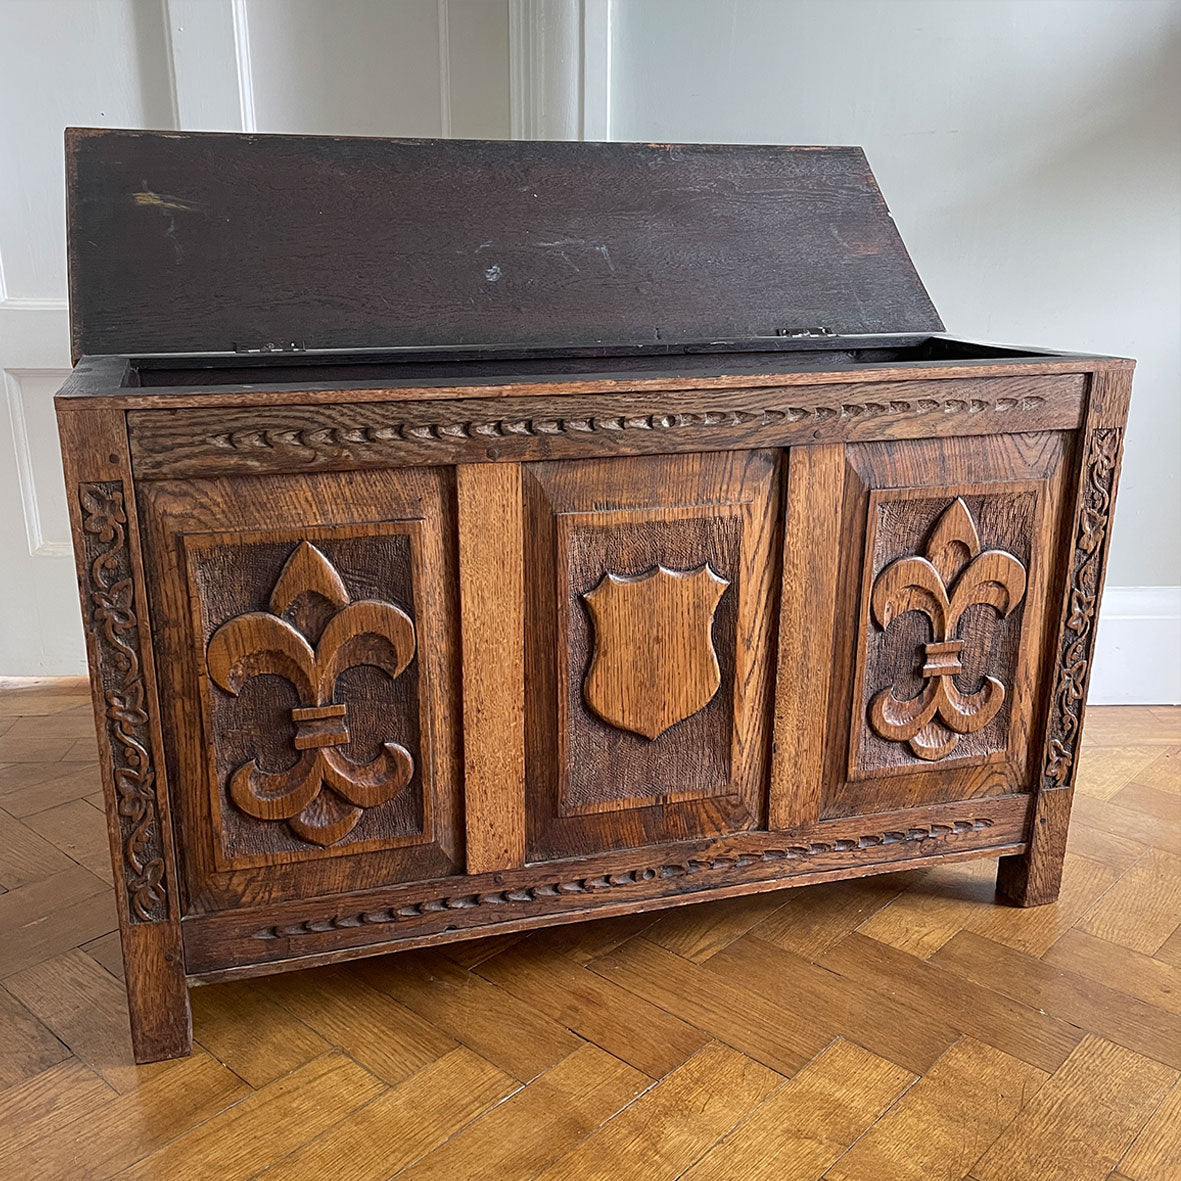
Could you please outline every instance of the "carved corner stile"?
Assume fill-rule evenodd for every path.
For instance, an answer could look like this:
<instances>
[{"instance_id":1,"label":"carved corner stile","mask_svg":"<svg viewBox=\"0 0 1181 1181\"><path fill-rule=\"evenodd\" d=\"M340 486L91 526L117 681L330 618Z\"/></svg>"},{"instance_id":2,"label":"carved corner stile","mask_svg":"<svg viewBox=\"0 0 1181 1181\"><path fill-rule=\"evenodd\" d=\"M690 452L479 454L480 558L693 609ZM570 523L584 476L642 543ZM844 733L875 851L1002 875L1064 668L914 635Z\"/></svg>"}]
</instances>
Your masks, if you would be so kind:
<instances>
[{"instance_id":1,"label":"carved corner stile","mask_svg":"<svg viewBox=\"0 0 1181 1181\"><path fill-rule=\"evenodd\" d=\"M1053 902L1058 898L1094 646L1096 622L1105 569L1123 439L1123 427L1107 424L1123 420L1123 413L1104 405L1104 393L1115 392L1117 402L1126 397L1130 382L1130 371L1095 375L1090 417L1092 428L1083 438L1081 468L1065 576L1064 600L1056 644L1052 694L1049 705L1042 758L1035 787L1035 804L1027 851L1024 855L1000 858L997 880L999 894L1018 905L1029 906Z\"/></svg>"},{"instance_id":2,"label":"carved corner stile","mask_svg":"<svg viewBox=\"0 0 1181 1181\"><path fill-rule=\"evenodd\" d=\"M159 808L157 774L153 756L149 714L151 706L145 682L140 640L140 620L129 544L127 513L122 482L86 483L79 488L87 574L82 589L88 611L85 622L90 635L104 703L104 731L110 759L110 776L114 786L121 843L121 867L129 920L134 923L166 922L173 915L165 864L165 836Z\"/></svg>"},{"instance_id":3,"label":"carved corner stile","mask_svg":"<svg viewBox=\"0 0 1181 1181\"><path fill-rule=\"evenodd\" d=\"M1120 429L1110 428L1093 431L1088 440L1078 514L1068 570L1067 600L1058 647L1058 656L1042 774L1042 787L1048 788L1072 787L1085 698L1092 660L1095 627L1122 436Z\"/></svg>"},{"instance_id":4,"label":"carved corner stile","mask_svg":"<svg viewBox=\"0 0 1181 1181\"><path fill-rule=\"evenodd\" d=\"M180 924L180 903L171 863L171 834L160 748L160 733L135 531L134 499L122 479L75 483L77 499L73 507L83 619L87 637L120 921L132 1043L136 1062L145 1063L190 1053L192 1037Z\"/></svg>"}]
</instances>

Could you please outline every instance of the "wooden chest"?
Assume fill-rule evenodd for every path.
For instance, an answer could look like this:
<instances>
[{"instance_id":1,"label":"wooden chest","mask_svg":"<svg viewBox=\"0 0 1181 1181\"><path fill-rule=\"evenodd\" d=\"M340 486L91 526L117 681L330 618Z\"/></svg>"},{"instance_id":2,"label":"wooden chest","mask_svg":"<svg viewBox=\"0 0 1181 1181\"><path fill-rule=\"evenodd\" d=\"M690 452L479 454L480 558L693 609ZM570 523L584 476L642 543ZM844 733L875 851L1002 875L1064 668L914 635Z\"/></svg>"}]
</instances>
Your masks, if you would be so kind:
<instances>
[{"instance_id":1,"label":"wooden chest","mask_svg":"<svg viewBox=\"0 0 1181 1181\"><path fill-rule=\"evenodd\" d=\"M80 131L69 133L71 308L77 367L57 401L93 687L136 1052L143 1062L189 1051L188 986L502 932L975 857L999 857L999 895L1020 906L1053 901L1059 882L1133 362L951 340L917 277L859 149L404 141Z\"/></svg>"}]
</instances>

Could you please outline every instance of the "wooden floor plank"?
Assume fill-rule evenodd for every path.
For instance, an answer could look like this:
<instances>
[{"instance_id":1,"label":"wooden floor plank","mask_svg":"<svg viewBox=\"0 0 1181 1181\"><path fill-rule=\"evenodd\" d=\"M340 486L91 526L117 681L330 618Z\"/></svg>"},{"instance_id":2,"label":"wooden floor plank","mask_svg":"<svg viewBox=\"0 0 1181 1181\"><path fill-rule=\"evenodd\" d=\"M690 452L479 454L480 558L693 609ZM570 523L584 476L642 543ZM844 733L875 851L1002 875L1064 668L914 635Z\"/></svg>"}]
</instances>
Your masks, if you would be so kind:
<instances>
[{"instance_id":1,"label":"wooden floor plank","mask_svg":"<svg viewBox=\"0 0 1181 1181\"><path fill-rule=\"evenodd\" d=\"M647 930L646 939L691 962L701 963L785 905L793 891L772 891L765 894L714 901L695 906L678 907L662 913Z\"/></svg>"},{"instance_id":2,"label":"wooden floor plank","mask_svg":"<svg viewBox=\"0 0 1181 1181\"><path fill-rule=\"evenodd\" d=\"M1120 837L1153 846L1174 853L1181 847L1181 821L1157 816L1139 809L1120 802L1117 795L1110 802L1079 795L1074 798L1073 815L1080 822ZM4 801L0 801L0 806L9 807Z\"/></svg>"},{"instance_id":3,"label":"wooden floor plank","mask_svg":"<svg viewBox=\"0 0 1181 1181\"><path fill-rule=\"evenodd\" d=\"M1120 1172L1133 1181L1175 1181L1181 1171L1181 1082L1175 1082L1160 1105L1152 1114L1119 1164Z\"/></svg>"},{"instance_id":4,"label":"wooden floor plank","mask_svg":"<svg viewBox=\"0 0 1181 1181\"><path fill-rule=\"evenodd\" d=\"M925 1072L960 1035L953 1027L879 996L871 1007L865 1004L865 987L777 948L749 934L706 962L705 968L725 979L735 980L782 1007L826 1027L905 1068L919 1074Z\"/></svg>"},{"instance_id":5,"label":"wooden floor plank","mask_svg":"<svg viewBox=\"0 0 1181 1181\"><path fill-rule=\"evenodd\" d=\"M115 930L117 923L114 895L106 883L82 867L76 865L59 873L0 895L0 980L71 950L80 944Z\"/></svg>"},{"instance_id":6,"label":"wooden floor plank","mask_svg":"<svg viewBox=\"0 0 1181 1181\"><path fill-rule=\"evenodd\" d=\"M675 1013L709 1035L778 1072L791 1075L817 1055L835 1036L830 1029L770 1002L732 978L721 978L640 936L601 958L590 962L589 968L666 1011Z\"/></svg>"},{"instance_id":7,"label":"wooden floor plank","mask_svg":"<svg viewBox=\"0 0 1181 1181\"><path fill-rule=\"evenodd\" d=\"M53 845L64 855L85 867L109 884L114 884L109 843L104 814L84 799L74 799L28 816L25 822L27 826Z\"/></svg>"},{"instance_id":8,"label":"wooden floor plank","mask_svg":"<svg viewBox=\"0 0 1181 1181\"><path fill-rule=\"evenodd\" d=\"M158 1177L406 1177L458 1181L511 1181L540 1175L702 1181L962 1176L967 1168L984 1181L1052 1178L1173 1181L1181 1148L1181 770L1181 709L1093 708L1088 715L1060 902L1029 910L996 904L993 863L985 860L476 940L376 960L193 990L196 1056L143 1069L132 1065L98 772L86 680L0 681L0 902L0 1178Z\"/></svg>"},{"instance_id":9,"label":"wooden floor plank","mask_svg":"<svg viewBox=\"0 0 1181 1181\"><path fill-rule=\"evenodd\" d=\"M1099 1181L1111 1171L1178 1077L1176 1071L1098 1037L1088 1036L1013 1120L971 1172L975 1181L1011 1181L1015 1178L1036 1178L1040 1181Z\"/></svg>"},{"instance_id":10,"label":"wooden floor plank","mask_svg":"<svg viewBox=\"0 0 1181 1181\"><path fill-rule=\"evenodd\" d=\"M455 1048L454 1040L390 997L369 987L343 967L332 967L268 978L254 985L329 1042L342 1050L386 1083L398 1083Z\"/></svg>"},{"instance_id":11,"label":"wooden floor plank","mask_svg":"<svg viewBox=\"0 0 1181 1181\"><path fill-rule=\"evenodd\" d=\"M1086 858L1106 866L1118 876L1122 874L1143 856L1148 847L1145 843L1118 836L1086 824L1074 817L1069 828L1067 847L1068 853Z\"/></svg>"},{"instance_id":12,"label":"wooden floor plank","mask_svg":"<svg viewBox=\"0 0 1181 1181\"><path fill-rule=\"evenodd\" d=\"M1155 952L1175 928L1181 913L1181 857L1153 848L1088 910L1077 924L1079 929L1107 940L1150 955Z\"/></svg>"},{"instance_id":13,"label":"wooden floor plank","mask_svg":"<svg viewBox=\"0 0 1181 1181\"><path fill-rule=\"evenodd\" d=\"M37 1075L70 1056L70 1050L15 997L0 986L0 1088L7 1088L31 1076Z\"/></svg>"},{"instance_id":14,"label":"wooden floor plank","mask_svg":"<svg viewBox=\"0 0 1181 1181\"><path fill-rule=\"evenodd\" d=\"M981 936L1038 957L1097 903L1118 879L1116 873L1105 865L1068 853L1064 861L1061 891L1058 901L1049 905L1034 907L1016 907L1000 903L972 914L964 927Z\"/></svg>"},{"instance_id":15,"label":"wooden floor plank","mask_svg":"<svg viewBox=\"0 0 1181 1181\"><path fill-rule=\"evenodd\" d=\"M74 1181L108 1178L242 1099L251 1091L236 1075L204 1053L182 1061L173 1069L137 1089L117 1096L48 1133L38 1121L25 1124L6 1142L0 1143L0 1177L29 1178L67 1178Z\"/></svg>"},{"instance_id":16,"label":"wooden floor plank","mask_svg":"<svg viewBox=\"0 0 1181 1181\"><path fill-rule=\"evenodd\" d=\"M935 954L932 961L985 987L1098 1034L1123 1047L1174 1067L1181 1067L1181 1022L1175 1014L1167 1013L1108 986L964 931Z\"/></svg>"},{"instance_id":17,"label":"wooden floor plank","mask_svg":"<svg viewBox=\"0 0 1181 1181\"><path fill-rule=\"evenodd\" d=\"M587 922L572 923L528 933L524 939L531 949L543 948L548 952L558 952L582 964L607 954L631 938L651 928L660 916L659 912L619 916Z\"/></svg>"},{"instance_id":18,"label":"wooden floor plank","mask_svg":"<svg viewBox=\"0 0 1181 1181\"><path fill-rule=\"evenodd\" d=\"M1058 1068L1083 1037L1083 1030L1032 1007L1017 1002L940 967L855 932L820 957L820 964L874 993L884 995L978 1039L1022 1061L1050 1072Z\"/></svg>"},{"instance_id":19,"label":"wooden floor plank","mask_svg":"<svg viewBox=\"0 0 1181 1181\"><path fill-rule=\"evenodd\" d=\"M65 1060L0 1091L0 1153L33 1131L35 1138L48 1139L61 1127L97 1110L117 1097L118 1093L93 1072L74 1057Z\"/></svg>"},{"instance_id":20,"label":"wooden floor plank","mask_svg":"<svg viewBox=\"0 0 1181 1181\"><path fill-rule=\"evenodd\" d=\"M1087 744L1079 759L1075 786L1076 792L1087 794L1101 800L1108 800L1117 792L1155 762L1160 756L1159 749L1138 744L1106 747L1098 747Z\"/></svg>"},{"instance_id":21,"label":"wooden floor plank","mask_svg":"<svg viewBox=\"0 0 1181 1181\"><path fill-rule=\"evenodd\" d=\"M102 966L113 976L121 980L125 979L120 933L116 930L81 944L80 949Z\"/></svg>"},{"instance_id":22,"label":"wooden floor plank","mask_svg":"<svg viewBox=\"0 0 1181 1181\"><path fill-rule=\"evenodd\" d=\"M241 1101L149 1155L120 1175L128 1181L157 1181L161 1178L206 1178L229 1181L246 1178L343 1119L387 1090L386 1085L344 1054L330 1053L249 1094Z\"/></svg>"},{"instance_id":23,"label":"wooden floor plank","mask_svg":"<svg viewBox=\"0 0 1181 1181\"><path fill-rule=\"evenodd\" d=\"M1118 747L1133 744L1160 747L1178 744L1176 717L1180 711L1175 707L1161 712L1136 706L1114 706L1103 708L1093 708L1087 711L1086 740L1088 747Z\"/></svg>"},{"instance_id":24,"label":"wooden floor plank","mask_svg":"<svg viewBox=\"0 0 1181 1181\"><path fill-rule=\"evenodd\" d=\"M824 1175L834 1181L878 1181L887 1177L894 1181L960 1181L1046 1081L1048 1074L974 1039L966 1037L950 1049L921 1080L912 1087Z\"/></svg>"},{"instance_id":25,"label":"wooden floor plank","mask_svg":"<svg viewBox=\"0 0 1181 1181\"><path fill-rule=\"evenodd\" d=\"M699 1160L684 1176L684 1181L809 1181L819 1178L845 1151L915 1080L915 1075L843 1039L838 1039Z\"/></svg>"},{"instance_id":26,"label":"wooden floor plank","mask_svg":"<svg viewBox=\"0 0 1181 1181\"><path fill-rule=\"evenodd\" d=\"M54 691L22 693L14 690L10 687L0 687L0 716L13 719L22 718L52 717L63 712L77 710L79 706L79 699L77 695Z\"/></svg>"},{"instance_id":27,"label":"wooden floor plank","mask_svg":"<svg viewBox=\"0 0 1181 1181\"><path fill-rule=\"evenodd\" d=\"M902 894L858 927L863 934L925 959L963 928L971 930L989 939L1038 956L1095 904L1118 878L1115 872L1105 865L1068 853L1064 862L1060 900L1048 906L1021 908L1007 905L995 897L995 863L988 861L974 862L970 867L954 865L936 868L916 886Z\"/></svg>"},{"instance_id":28,"label":"wooden floor plank","mask_svg":"<svg viewBox=\"0 0 1181 1181\"><path fill-rule=\"evenodd\" d=\"M525 1181L535 1176L652 1084L649 1077L588 1043L553 1068L473 1122L408 1168L394 1174L401 1181L454 1181L483 1178L493 1181Z\"/></svg>"},{"instance_id":29,"label":"wooden floor plank","mask_svg":"<svg viewBox=\"0 0 1181 1181\"><path fill-rule=\"evenodd\" d=\"M370 986L389 995L520 1082L528 1082L579 1048L579 1039L566 1028L503 989L462 968L438 953L420 952L363 961L352 970Z\"/></svg>"},{"instance_id":30,"label":"wooden floor plank","mask_svg":"<svg viewBox=\"0 0 1181 1181\"><path fill-rule=\"evenodd\" d=\"M464 940L454 944L444 945L440 948L440 952L459 965L470 970L477 964L503 951L526 938L526 933L512 933L469 940Z\"/></svg>"},{"instance_id":31,"label":"wooden floor plank","mask_svg":"<svg viewBox=\"0 0 1181 1181\"><path fill-rule=\"evenodd\" d=\"M535 950L526 942L478 965L478 974L656 1080L689 1058L704 1046L709 1039L694 1027L557 952Z\"/></svg>"},{"instance_id":32,"label":"wooden floor plank","mask_svg":"<svg viewBox=\"0 0 1181 1181\"><path fill-rule=\"evenodd\" d=\"M517 1082L462 1045L389 1090L257 1175L267 1181L345 1177L350 1181L381 1181L418 1160L518 1088Z\"/></svg>"},{"instance_id":33,"label":"wooden floor plank","mask_svg":"<svg viewBox=\"0 0 1181 1181\"><path fill-rule=\"evenodd\" d=\"M1175 795L1181 795L1181 746L1177 746L1159 754L1149 765L1134 776L1134 782Z\"/></svg>"},{"instance_id":34,"label":"wooden floor plank","mask_svg":"<svg viewBox=\"0 0 1181 1181\"><path fill-rule=\"evenodd\" d=\"M1172 933L1156 951L1153 958L1171 965L1181 970L1181 922Z\"/></svg>"},{"instance_id":35,"label":"wooden floor plank","mask_svg":"<svg viewBox=\"0 0 1181 1181\"><path fill-rule=\"evenodd\" d=\"M24 716L15 718L7 733L14 739L25 737L32 743L45 740L62 739L72 741L80 739L93 739L95 735L94 714L88 702L79 703L78 697L71 697L73 704L70 708L45 716Z\"/></svg>"},{"instance_id":36,"label":"wooden floor plank","mask_svg":"<svg viewBox=\"0 0 1181 1181\"><path fill-rule=\"evenodd\" d=\"M759 938L806 958L817 959L827 950L909 888L917 886L923 879L923 871L906 872L798 888L791 891L783 905L761 921L753 931Z\"/></svg>"},{"instance_id":37,"label":"wooden floor plank","mask_svg":"<svg viewBox=\"0 0 1181 1181\"><path fill-rule=\"evenodd\" d=\"M73 868L76 862L52 842L44 838L31 826L0 810L0 886L9 891ZM100 825L105 822L98 816Z\"/></svg>"},{"instance_id":38,"label":"wooden floor plank","mask_svg":"<svg viewBox=\"0 0 1181 1181\"><path fill-rule=\"evenodd\" d=\"M29 968L7 979L4 986L36 1015L80 1059L120 1093L131 1092L176 1065L172 1061L140 1066L134 1062L123 985L82 951L75 950Z\"/></svg>"},{"instance_id":39,"label":"wooden floor plank","mask_svg":"<svg viewBox=\"0 0 1181 1181\"><path fill-rule=\"evenodd\" d=\"M1102 983L1164 1011L1181 1014L1181 969L1156 958L1126 948L1076 929L1066 932L1042 957L1043 961Z\"/></svg>"},{"instance_id":40,"label":"wooden floor plank","mask_svg":"<svg viewBox=\"0 0 1181 1181\"><path fill-rule=\"evenodd\" d=\"M984 860L963 865L948 865L931 869L916 884L870 915L857 928L861 933L919 958L927 958L956 933L976 913L996 904L996 865Z\"/></svg>"},{"instance_id":41,"label":"wooden floor plank","mask_svg":"<svg viewBox=\"0 0 1181 1181\"><path fill-rule=\"evenodd\" d=\"M0 806L12 816L23 818L70 801L102 791L97 759L81 762L66 762L35 764L17 764L4 767L0 774Z\"/></svg>"},{"instance_id":42,"label":"wooden floor plank","mask_svg":"<svg viewBox=\"0 0 1181 1181\"><path fill-rule=\"evenodd\" d=\"M610 1176L626 1177L631 1181L666 1181L679 1175L785 1082L782 1076L729 1048L713 1042L667 1076L574 1148L537 1175L537 1181L577 1181Z\"/></svg>"},{"instance_id":43,"label":"wooden floor plank","mask_svg":"<svg viewBox=\"0 0 1181 1181\"><path fill-rule=\"evenodd\" d=\"M1176 833L1181 826L1181 802L1177 792L1144 783L1137 778L1131 781L1112 797L1111 803L1118 807L1130 809L1155 818L1165 826L1168 833Z\"/></svg>"},{"instance_id":44,"label":"wooden floor plank","mask_svg":"<svg viewBox=\"0 0 1181 1181\"><path fill-rule=\"evenodd\" d=\"M262 1087L331 1050L330 1043L292 1013L250 982L237 982L193 989L190 998L195 1040L253 1087Z\"/></svg>"},{"instance_id":45,"label":"wooden floor plank","mask_svg":"<svg viewBox=\"0 0 1181 1181\"><path fill-rule=\"evenodd\" d=\"M21 733L17 730L27 722L21 719L0 737L0 762L13 764L54 762L62 760L76 740L70 736L58 736L38 731L28 722L29 728Z\"/></svg>"}]
</instances>

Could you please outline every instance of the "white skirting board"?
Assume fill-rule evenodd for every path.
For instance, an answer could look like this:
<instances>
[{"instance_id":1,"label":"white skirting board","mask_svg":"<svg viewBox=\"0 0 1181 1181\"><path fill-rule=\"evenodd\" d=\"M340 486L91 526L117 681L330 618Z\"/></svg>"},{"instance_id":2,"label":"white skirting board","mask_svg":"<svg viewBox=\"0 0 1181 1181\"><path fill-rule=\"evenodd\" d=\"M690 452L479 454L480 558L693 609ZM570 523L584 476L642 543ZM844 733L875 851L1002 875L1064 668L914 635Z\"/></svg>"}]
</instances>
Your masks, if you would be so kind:
<instances>
[{"instance_id":1,"label":"white skirting board","mask_svg":"<svg viewBox=\"0 0 1181 1181\"><path fill-rule=\"evenodd\" d=\"M1107 586L1102 599L1089 698L1090 704L1181 704L1181 587L1125 587Z\"/></svg>"}]
</instances>

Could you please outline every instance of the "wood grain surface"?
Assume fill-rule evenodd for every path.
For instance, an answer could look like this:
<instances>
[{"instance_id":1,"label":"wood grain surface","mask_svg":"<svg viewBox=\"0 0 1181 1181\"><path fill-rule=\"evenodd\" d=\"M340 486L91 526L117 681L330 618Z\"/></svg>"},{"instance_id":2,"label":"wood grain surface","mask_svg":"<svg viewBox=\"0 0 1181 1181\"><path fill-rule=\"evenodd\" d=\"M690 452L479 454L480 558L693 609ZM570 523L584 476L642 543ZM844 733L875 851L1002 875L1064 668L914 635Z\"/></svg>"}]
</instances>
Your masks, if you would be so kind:
<instances>
[{"instance_id":1,"label":"wood grain surface","mask_svg":"<svg viewBox=\"0 0 1181 1181\"><path fill-rule=\"evenodd\" d=\"M521 474L518 466L472 465L456 469L459 562L464 572L460 590L463 678L464 804L467 870L470 874L517 867L525 863L524 783L525 779L524 718L525 676L524 637L524 549Z\"/></svg>"},{"instance_id":2,"label":"wood grain surface","mask_svg":"<svg viewBox=\"0 0 1181 1181\"><path fill-rule=\"evenodd\" d=\"M71 129L66 138L74 358L84 353L222 351L271 345L326 349L403 345L520 343L563 346L632 341L705 342L820 328L842 333L942 331L942 324L916 274L860 148L801 148L715 145L372 139Z\"/></svg>"}]
</instances>

